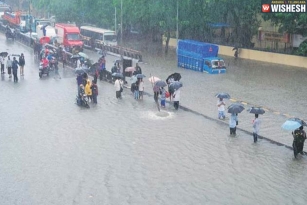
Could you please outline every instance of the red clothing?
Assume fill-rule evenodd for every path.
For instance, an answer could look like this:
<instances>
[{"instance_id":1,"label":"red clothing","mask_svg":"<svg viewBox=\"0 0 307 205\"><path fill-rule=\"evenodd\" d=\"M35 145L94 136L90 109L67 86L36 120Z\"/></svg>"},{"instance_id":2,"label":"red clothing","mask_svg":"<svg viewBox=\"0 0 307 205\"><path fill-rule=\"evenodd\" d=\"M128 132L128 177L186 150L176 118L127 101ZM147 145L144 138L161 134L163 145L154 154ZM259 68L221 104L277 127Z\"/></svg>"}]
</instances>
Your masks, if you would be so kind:
<instances>
[{"instance_id":1,"label":"red clothing","mask_svg":"<svg viewBox=\"0 0 307 205\"><path fill-rule=\"evenodd\" d=\"M45 58L43 58L41 62L42 62L43 66L43 68L48 67L49 63L49 61Z\"/></svg>"}]
</instances>

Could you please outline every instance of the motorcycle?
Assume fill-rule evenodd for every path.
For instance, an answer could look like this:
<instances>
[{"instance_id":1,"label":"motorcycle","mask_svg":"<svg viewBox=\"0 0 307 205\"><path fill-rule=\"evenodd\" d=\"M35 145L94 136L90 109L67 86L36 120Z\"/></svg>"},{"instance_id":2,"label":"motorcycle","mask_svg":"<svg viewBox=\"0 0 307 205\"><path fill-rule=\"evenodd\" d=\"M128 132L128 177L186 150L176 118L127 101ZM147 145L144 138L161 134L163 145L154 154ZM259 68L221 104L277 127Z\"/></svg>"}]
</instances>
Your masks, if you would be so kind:
<instances>
[{"instance_id":1,"label":"motorcycle","mask_svg":"<svg viewBox=\"0 0 307 205\"><path fill-rule=\"evenodd\" d=\"M41 79L43 75L45 75L49 76L50 69L49 66L45 66L44 68L42 61L39 66L39 76Z\"/></svg>"},{"instance_id":2,"label":"motorcycle","mask_svg":"<svg viewBox=\"0 0 307 205\"><path fill-rule=\"evenodd\" d=\"M76 102L78 106L81 106L86 108L90 108L89 103L88 105L88 100L86 95L83 95L81 99L81 97L77 95L76 98Z\"/></svg>"},{"instance_id":3,"label":"motorcycle","mask_svg":"<svg viewBox=\"0 0 307 205\"><path fill-rule=\"evenodd\" d=\"M15 36L15 31L12 31L9 27L6 31L5 36L6 34L6 39L10 39L15 40L16 34Z\"/></svg>"}]
</instances>

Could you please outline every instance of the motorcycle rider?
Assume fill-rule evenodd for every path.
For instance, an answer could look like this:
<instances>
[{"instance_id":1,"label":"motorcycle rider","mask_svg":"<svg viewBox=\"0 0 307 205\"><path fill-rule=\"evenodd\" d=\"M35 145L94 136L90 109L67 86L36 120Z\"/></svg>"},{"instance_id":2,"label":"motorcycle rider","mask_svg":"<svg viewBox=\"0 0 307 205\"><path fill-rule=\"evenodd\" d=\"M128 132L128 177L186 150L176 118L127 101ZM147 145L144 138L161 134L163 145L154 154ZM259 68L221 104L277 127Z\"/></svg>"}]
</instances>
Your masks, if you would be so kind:
<instances>
[{"instance_id":1,"label":"motorcycle rider","mask_svg":"<svg viewBox=\"0 0 307 205\"><path fill-rule=\"evenodd\" d=\"M49 62L47 58L46 57L41 60L41 61L43 68L44 69L48 67L49 66Z\"/></svg>"},{"instance_id":2,"label":"motorcycle rider","mask_svg":"<svg viewBox=\"0 0 307 205\"><path fill-rule=\"evenodd\" d=\"M78 91L78 100L77 101L78 105L80 105L81 106L83 102L83 98L85 94L84 85L82 84L80 84Z\"/></svg>"}]
</instances>

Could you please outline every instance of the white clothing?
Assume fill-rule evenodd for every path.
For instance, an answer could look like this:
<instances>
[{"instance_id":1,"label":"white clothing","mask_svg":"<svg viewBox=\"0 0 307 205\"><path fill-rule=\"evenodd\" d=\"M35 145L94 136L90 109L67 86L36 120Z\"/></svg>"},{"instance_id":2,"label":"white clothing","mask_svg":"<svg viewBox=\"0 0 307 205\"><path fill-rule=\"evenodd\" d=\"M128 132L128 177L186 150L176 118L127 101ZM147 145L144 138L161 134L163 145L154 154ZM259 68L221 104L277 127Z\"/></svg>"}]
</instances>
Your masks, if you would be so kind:
<instances>
[{"instance_id":1,"label":"white clothing","mask_svg":"<svg viewBox=\"0 0 307 205\"><path fill-rule=\"evenodd\" d=\"M141 81L139 84L139 91L144 91L144 82Z\"/></svg>"},{"instance_id":2,"label":"white clothing","mask_svg":"<svg viewBox=\"0 0 307 205\"><path fill-rule=\"evenodd\" d=\"M255 120L253 120L253 132L257 134L259 133L259 129L261 122L258 118L255 118Z\"/></svg>"},{"instance_id":3,"label":"white clothing","mask_svg":"<svg viewBox=\"0 0 307 205\"><path fill-rule=\"evenodd\" d=\"M114 88L115 86L116 91L120 91L120 90L122 86L122 81L118 79L117 79L114 84Z\"/></svg>"},{"instance_id":4,"label":"white clothing","mask_svg":"<svg viewBox=\"0 0 307 205\"><path fill-rule=\"evenodd\" d=\"M225 103L222 99L222 101L218 100L217 104L218 108L218 111L225 111L225 105L221 104L222 103L226 104ZM220 106L219 107L219 105L220 105Z\"/></svg>"},{"instance_id":5,"label":"white clothing","mask_svg":"<svg viewBox=\"0 0 307 205\"><path fill-rule=\"evenodd\" d=\"M9 67L12 67L12 60L9 60L8 58L6 65L7 69Z\"/></svg>"},{"instance_id":6,"label":"white clothing","mask_svg":"<svg viewBox=\"0 0 307 205\"><path fill-rule=\"evenodd\" d=\"M81 67L81 62L79 58L77 61L77 68Z\"/></svg>"},{"instance_id":7,"label":"white clothing","mask_svg":"<svg viewBox=\"0 0 307 205\"><path fill-rule=\"evenodd\" d=\"M0 63L3 64L4 64L4 59L1 55L0 57Z\"/></svg>"},{"instance_id":8,"label":"white clothing","mask_svg":"<svg viewBox=\"0 0 307 205\"><path fill-rule=\"evenodd\" d=\"M180 91L181 93L180 89L179 89L175 91L173 95L173 101L180 101Z\"/></svg>"}]
</instances>

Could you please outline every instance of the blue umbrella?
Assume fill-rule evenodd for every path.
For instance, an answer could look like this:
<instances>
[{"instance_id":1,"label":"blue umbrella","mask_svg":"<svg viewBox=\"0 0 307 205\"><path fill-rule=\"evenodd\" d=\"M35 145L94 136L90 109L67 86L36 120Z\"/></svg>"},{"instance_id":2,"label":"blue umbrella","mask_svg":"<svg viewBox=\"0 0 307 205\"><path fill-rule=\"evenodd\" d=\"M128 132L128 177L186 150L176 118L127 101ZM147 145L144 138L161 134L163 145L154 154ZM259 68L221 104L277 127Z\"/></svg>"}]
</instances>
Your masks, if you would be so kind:
<instances>
[{"instance_id":1,"label":"blue umbrella","mask_svg":"<svg viewBox=\"0 0 307 205\"><path fill-rule=\"evenodd\" d=\"M286 130L291 131L295 130L302 126L298 121L287 120L284 124L283 122L282 129Z\"/></svg>"},{"instance_id":2,"label":"blue umbrella","mask_svg":"<svg viewBox=\"0 0 307 205\"><path fill-rule=\"evenodd\" d=\"M227 93L219 93L215 95L215 97L220 98L226 99L230 99L230 95Z\"/></svg>"},{"instance_id":3,"label":"blue umbrella","mask_svg":"<svg viewBox=\"0 0 307 205\"><path fill-rule=\"evenodd\" d=\"M137 74L136 77L139 78L144 78L147 77L143 74Z\"/></svg>"},{"instance_id":4,"label":"blue umbrella","mask_svg":"<svg viewBox=\"0 0 307 205\"><path fill-rule=\"evenodd\" d=\"M288 121L295 121L299 123L300 123L301 126L307 126L307 124L302 120L298 118L289 118Z\"/></svg>"},{"instance_id":5,"label":"blue umbrella","mask_svg":"<svg viewBox=\"0 0 307 205\"><path fill-rule=\"evenodd\" d=\"M168 84L164 81L160 80L155 82L155 86L162 87L168 86L166 85Z\"/></svg>"},{"instance_id":6,"label":"blue umbrella","mask_svg":"<svg viewBox=\"0 0 307 205\"><path fill-rule=\"evenodd\" d=\"M169 88L177 90L183 86L183 84L182 83L178 81L176 81L172 82L169 86Z\"/></svg>"},{"instance_id":7,"label":"blue umbrella","mask_svg":"<svg viewBox=\"0 0 307 205\"><path fill-rule=\"evenodd\" d=\"M124 78L123 74L119 73L113 73L112 76L115 77L120 78Z\"/></svg>"}]
</instances>

